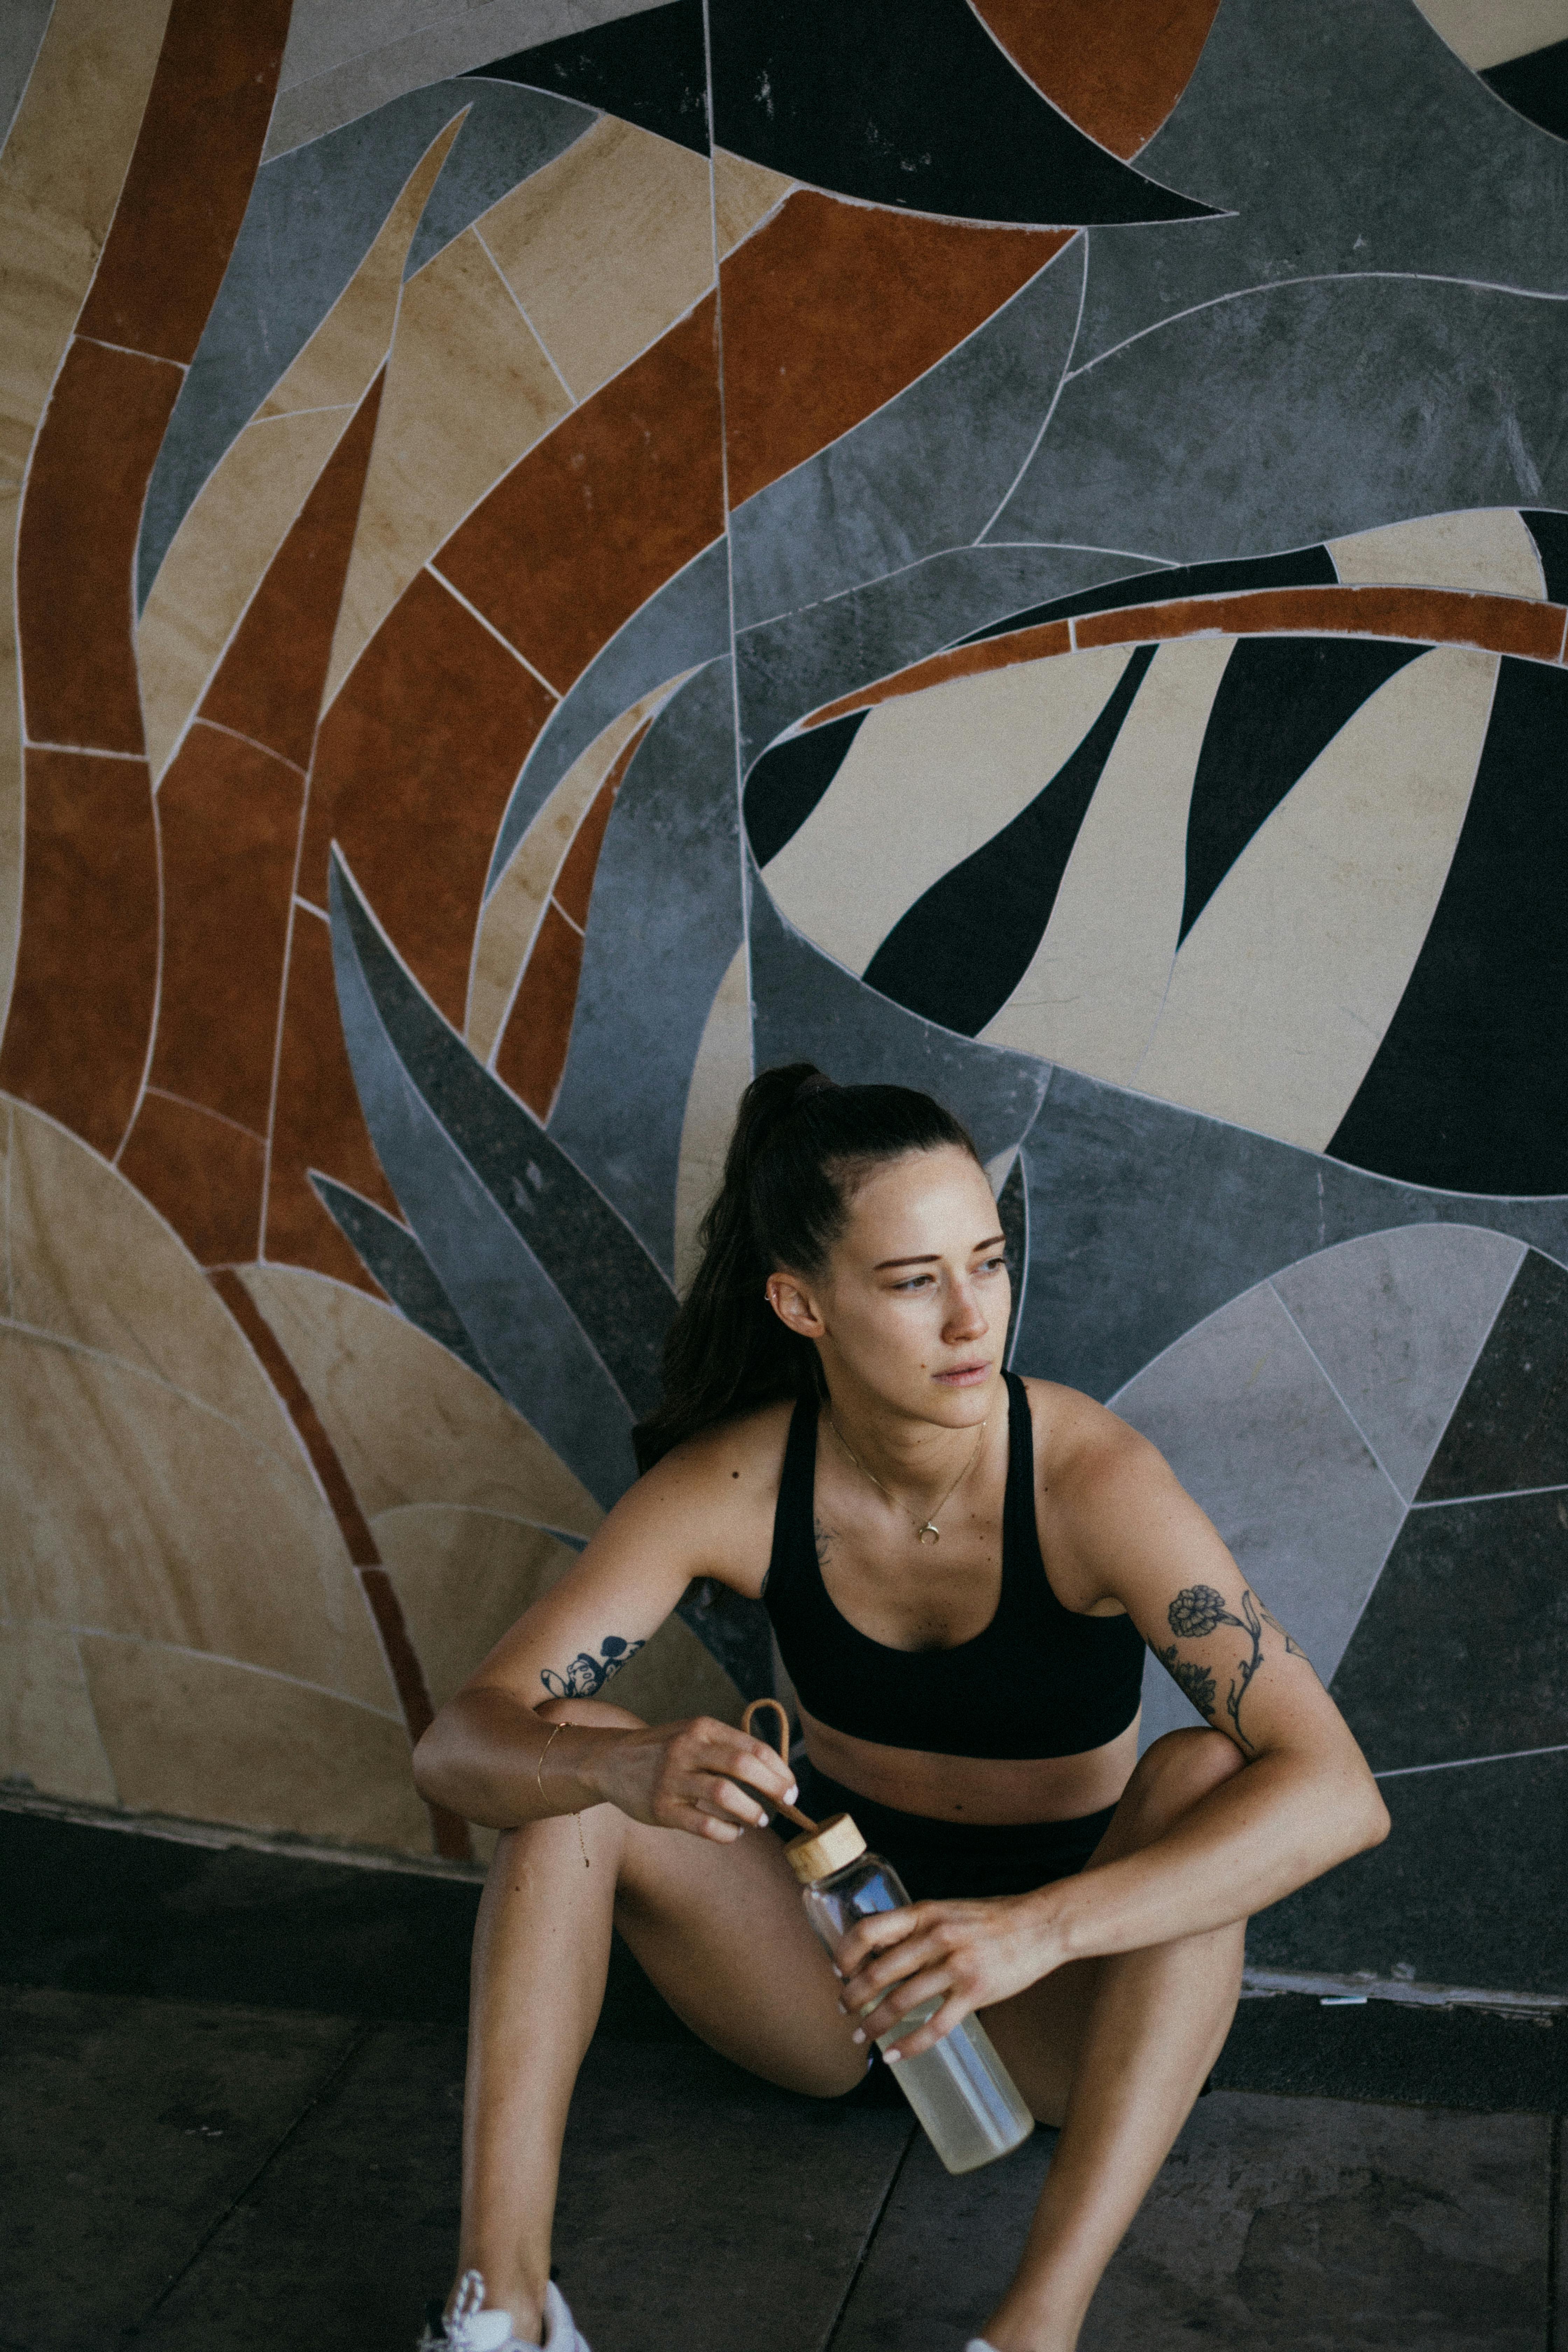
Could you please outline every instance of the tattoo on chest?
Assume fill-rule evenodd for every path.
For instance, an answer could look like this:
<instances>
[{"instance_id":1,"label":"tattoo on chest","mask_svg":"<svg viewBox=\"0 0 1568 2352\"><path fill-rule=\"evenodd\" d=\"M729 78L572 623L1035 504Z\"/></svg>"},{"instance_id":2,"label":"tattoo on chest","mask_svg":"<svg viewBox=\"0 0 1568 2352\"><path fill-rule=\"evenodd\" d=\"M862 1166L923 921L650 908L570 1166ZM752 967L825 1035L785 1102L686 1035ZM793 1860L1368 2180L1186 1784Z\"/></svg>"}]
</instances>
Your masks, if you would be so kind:
<instances>
[{"instance_id":1,"label":"tattoo on chest","mask_svg":"<svg viewBox=\"0 0 1568 2352\"><path fill-rule=\"evenodd\" d=\"M1246 1636L1250 1649L1229 1673L1223 1707L1238 1744L1248 1754L1255 1753L1255 1745L1242 1727L1241 1714L1246 1695L1264 1658L1263 1632L1266 1623L1280 1635L1288 1654L1305 1655L1248 1591L1244 1589L1239 1617L1226 1607L1223 1596L1213 1588L1200 1584L1182 1590L1167 1611L1168 1625L1178 1641L1206 1641L1222 1627L1233 1628ZM1215 1669L1201 1662L1181 1656L1176 1642L1155 1653L1191 1703L1213 1725L1220 1709Z\"/></svg>"},{"instance_id":2,"label":"tattoo on chest","mask_svg":"<svg viewBox=\"0 0 1568 2352\"><path fill-rule=\"evenodd\" d=\"M814 1542L819 1568L825 1568L829 1560L833 1540L832 1532L818 1519L814 1519Z\"/></svg>"},{"instance_id":3,"label":"tattoo on chest","mask_svg":"<svg viewBox=\"0 0 1568 2352\"><path fill-rule=\"evenodd\" d=\"M573 1659L563 1674L548 1667L542 1671L541 1679L550 1696L556 1698L593 1696L600 1691L607 1681L645 1646L644 1641L632 1641L612 1634L603 1638L597 1655L584 1651Z\"/></svg>"}]
</instances>

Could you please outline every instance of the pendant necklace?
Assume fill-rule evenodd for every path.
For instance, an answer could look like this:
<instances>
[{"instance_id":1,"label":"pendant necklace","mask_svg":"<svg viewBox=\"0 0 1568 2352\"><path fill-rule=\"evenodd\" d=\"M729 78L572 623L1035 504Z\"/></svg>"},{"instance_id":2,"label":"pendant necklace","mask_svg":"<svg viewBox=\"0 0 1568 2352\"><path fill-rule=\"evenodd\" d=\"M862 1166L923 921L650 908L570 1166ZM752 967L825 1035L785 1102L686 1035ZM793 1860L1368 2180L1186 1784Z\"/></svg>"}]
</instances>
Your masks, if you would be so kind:
<instances>
[{"instance_id":1,"label":"pendant necklace","mask_svg":"<svg viewBox=\"0 0 1568 2352\"><path fill-rule=\"evenodd\" d=\"M925 1520L911 1520L911 1529L916 1539L925 1546L940 1541L940 1531L935 1523L937 1514L944 1507L977 1462L988 1422L988 1416L981 1423L973 1450L961 1473ZM885 1495L899 1508L907 1510L879 1478L863 1465L844 1438L833 1416L829 1412L829 1424L844 1451L855 1467Z\"/></svg>"}]
</instances>

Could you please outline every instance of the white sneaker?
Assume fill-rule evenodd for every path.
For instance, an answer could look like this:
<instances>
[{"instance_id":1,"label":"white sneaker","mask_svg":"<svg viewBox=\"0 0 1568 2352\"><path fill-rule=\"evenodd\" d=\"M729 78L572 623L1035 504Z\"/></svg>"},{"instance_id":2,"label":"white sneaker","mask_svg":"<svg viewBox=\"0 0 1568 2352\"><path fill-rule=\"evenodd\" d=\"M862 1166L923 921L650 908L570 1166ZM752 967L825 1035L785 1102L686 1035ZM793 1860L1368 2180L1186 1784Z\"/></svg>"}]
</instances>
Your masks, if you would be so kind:
<instances>
[{"instance_id":1,"label":"white sneaker","mask_svg":"<svg viewBox=\"0 0 1568 2352\"><path fill-rule=\"evenodd\" d=\"M585 2340L576 2329L568 2305L552 2281L546 2286L542 2343L525 2342L514 2334L509 2312L486 2308L483 2274L472 2269L463 2275L452 2313L444 2322L438 2316L427 2325L417 2352L590 2352Z\"/></svg>"}]
</instances>

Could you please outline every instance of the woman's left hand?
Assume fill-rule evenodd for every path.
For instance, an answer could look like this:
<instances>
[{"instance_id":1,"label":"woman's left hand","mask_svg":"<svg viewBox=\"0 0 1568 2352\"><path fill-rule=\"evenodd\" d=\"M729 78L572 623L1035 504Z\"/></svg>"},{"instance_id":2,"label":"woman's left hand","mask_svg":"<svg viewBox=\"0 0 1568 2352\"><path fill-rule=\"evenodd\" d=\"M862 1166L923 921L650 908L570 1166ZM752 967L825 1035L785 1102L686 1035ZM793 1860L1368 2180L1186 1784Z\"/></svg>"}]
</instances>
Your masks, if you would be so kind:
<instances>
[{"instance_id":1,"label":"woman's left hand","mask_svg":"<svg viewBox=\"0 0 1568 2352\"><path fill-rule=\"evenodd\" d=\"M913 2057L930 2049L966 2015L1005 1999L1050 1973L1065 1958L1041 1894L1017 1896L921 1902L860 1921L838 1947L835 1961L845 1980L839 2006L858 2021L856 2039L872 2041L897 2030L900 2021L935 1999L941 2004L928 2021L900 2038L883 2053L889 2058Z\"/></svg>"}]
</instances>

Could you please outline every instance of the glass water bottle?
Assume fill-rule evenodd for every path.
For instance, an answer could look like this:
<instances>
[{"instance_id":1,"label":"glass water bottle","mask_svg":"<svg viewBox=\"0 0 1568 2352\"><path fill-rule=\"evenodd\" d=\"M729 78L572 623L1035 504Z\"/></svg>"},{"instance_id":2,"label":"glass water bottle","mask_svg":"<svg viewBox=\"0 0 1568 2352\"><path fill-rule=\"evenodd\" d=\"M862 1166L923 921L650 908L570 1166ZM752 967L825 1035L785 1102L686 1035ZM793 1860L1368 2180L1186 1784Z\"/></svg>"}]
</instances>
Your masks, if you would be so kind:
<instances>
[{"instance_id":1,"label":"glass water bottle","mask_svg":"<svg viewBox=\"0 0 1568 2352\"><path fill-rule=\"evenodd\" d=\"M899 2060L891 2071L949 2173L965 2174L1013 2151L1034 2129L1034 2119L976 2016L963 2019L930 2052ZM890 1864L871 1853L851 1817L841 1813L824 1822L816 1832L792 1839L785 1850L815 1930L831 1953L861 1918L907 1906L911 1899ZM941 2005L933 1999L878 2040L880 2048L918 2029Z\"/></svg>"}]
</instances>

